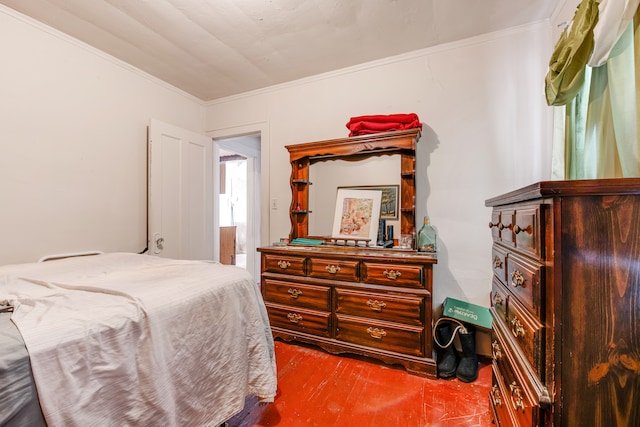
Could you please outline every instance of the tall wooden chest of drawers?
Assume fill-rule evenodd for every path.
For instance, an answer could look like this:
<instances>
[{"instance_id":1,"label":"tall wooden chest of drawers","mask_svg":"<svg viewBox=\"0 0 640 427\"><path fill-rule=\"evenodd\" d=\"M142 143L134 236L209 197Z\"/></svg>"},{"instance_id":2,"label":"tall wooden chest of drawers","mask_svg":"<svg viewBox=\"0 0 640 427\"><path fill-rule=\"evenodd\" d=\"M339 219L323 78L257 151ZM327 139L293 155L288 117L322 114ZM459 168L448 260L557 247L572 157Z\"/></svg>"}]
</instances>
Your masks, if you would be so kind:
<instances>
[{"instance_id":1,"label":"tall wooden chest of drawers","mask_svg":"<svg viewBox=\"0 0 640 427\"><path fill-rule=\"evenodd\" d=\"M640 178L542 182L487 200L486 205L493 208L489 225L493 239L492 264L494 273L492 291L493 339L493 387L489 399L496 424L503 426L640 426Z\"/></svg>"},{"instance_id":2,"label":"tall wooden chest of drawers","mask_svg":"<svg viewBox=\"0 0 640 427\"><path fill-rule=\"evenodd\" d=\"M261 247L261 286L274 337L314 344L332 353L350 352L378 359L387 363L403 365L408 372L423 376L436 377L436 371L431 334L432 316L432 267L437 261L435 255L419 254L415 252L333 246L303 247L299 246Z\"/></svg>"}]
</instances>

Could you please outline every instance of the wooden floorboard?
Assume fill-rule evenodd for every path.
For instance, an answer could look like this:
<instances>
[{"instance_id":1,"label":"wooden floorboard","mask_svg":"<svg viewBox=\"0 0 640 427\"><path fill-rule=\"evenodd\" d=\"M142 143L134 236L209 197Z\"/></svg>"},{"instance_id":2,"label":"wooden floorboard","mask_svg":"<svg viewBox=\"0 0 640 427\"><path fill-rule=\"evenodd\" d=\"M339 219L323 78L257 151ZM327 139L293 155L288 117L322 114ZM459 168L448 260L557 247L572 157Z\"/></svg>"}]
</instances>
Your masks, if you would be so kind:
<instances>
[{"instance_id":1,"label":"wooden floorboard","mask_svg":"<svg viewBox=\"0 0 640 427\"><path fill-rule=\"evenodd\" d=\"M292 427L378 427L476 426L480 427L492 425L489 409L488 396L491 386L491 365L481 362L478 379L472 383L463 383L456 379L428 379L409 374L403 368L386 365L366 358L332 355L314 347L276 341L276 358L278 370L278 392L273 404L259 405L256 398L248 398L244 410L229 421L229 427L265 427L269 426Z\"/></svg>"}]
</instances>

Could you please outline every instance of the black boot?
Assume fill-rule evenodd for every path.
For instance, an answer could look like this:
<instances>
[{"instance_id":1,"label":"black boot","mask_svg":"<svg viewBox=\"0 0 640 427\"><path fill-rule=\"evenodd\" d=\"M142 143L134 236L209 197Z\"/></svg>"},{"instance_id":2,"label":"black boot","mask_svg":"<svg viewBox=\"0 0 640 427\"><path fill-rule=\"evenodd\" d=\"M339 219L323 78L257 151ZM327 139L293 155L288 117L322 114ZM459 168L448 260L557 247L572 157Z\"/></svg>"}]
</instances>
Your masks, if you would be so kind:
<instances>
[{"instance_id":1,"label":"black boot","mask_svg":"<svg viewBox=\"0 0 640 427\"><path fill-rule=\"evenodd\" d=\"M437 325L436 330L437 341L443 346L449 344L445 349L440 347L439 356L440 354L439 361L437 365L437 373L440 378L449 378L454 376L456 372L456 368L458 361L458 356L452 341L452 335L453 331L450 323L446 322Z\"/></svg>"},{"instance_id":2,"label":"black boot","mask_svg":"<svg viewBox=\"0 0 640 427\"><path fill-rule=\"evenodd\" d=\"M476 352L475 337L475 329L472 327L468 327L466 334L461 330L457 333L461 344L462 355L456 371L456 376L460 381L467 382L472 382L476 380L478 375L478 357Z\"/></svg>"}]
</instances>

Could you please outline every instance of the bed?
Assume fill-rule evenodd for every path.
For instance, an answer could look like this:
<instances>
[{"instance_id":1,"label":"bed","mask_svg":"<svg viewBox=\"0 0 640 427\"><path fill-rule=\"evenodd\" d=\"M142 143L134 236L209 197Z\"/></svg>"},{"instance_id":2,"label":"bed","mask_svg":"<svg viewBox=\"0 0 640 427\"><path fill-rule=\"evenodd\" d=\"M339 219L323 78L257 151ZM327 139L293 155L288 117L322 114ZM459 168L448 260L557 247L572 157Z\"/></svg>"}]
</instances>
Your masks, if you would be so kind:
<instances>
[{"instance_id":1,"label":"bed","mask_svg":"<svg viewBox=\"0 0 640 427\"><path fill-rule=\"evenodd\" d=\"M242 410L246 396L255 395L262 402L273 402L277 386L274 347L266 311L258 288L247 270L212 262L173 260L138 254L114 253L59 259L47 262L0 266L0 426L160 425L165 426L218 426Z\"/></svg>"}]
</instances>

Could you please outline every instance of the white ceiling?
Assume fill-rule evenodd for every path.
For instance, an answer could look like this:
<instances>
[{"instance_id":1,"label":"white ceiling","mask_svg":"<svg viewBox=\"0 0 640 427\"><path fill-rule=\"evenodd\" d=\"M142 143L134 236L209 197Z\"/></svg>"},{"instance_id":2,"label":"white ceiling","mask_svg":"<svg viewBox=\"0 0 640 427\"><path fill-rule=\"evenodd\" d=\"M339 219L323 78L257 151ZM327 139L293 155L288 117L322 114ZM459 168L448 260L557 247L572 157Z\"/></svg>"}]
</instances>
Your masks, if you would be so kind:
<instances>
[{"instance_id":1,"label":"white ceiling","mask_svg":"<svg viewBox=\"0 0 640 427\"><path fill-rule=\"evenodd\" d=\"M0 0L3 4L114 56L205 101L236 94L408 52L522 25L549 19L562 1L556 0Z\"/></svg>"}]
</instances>

